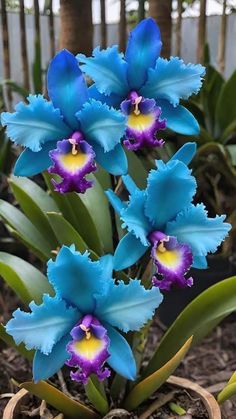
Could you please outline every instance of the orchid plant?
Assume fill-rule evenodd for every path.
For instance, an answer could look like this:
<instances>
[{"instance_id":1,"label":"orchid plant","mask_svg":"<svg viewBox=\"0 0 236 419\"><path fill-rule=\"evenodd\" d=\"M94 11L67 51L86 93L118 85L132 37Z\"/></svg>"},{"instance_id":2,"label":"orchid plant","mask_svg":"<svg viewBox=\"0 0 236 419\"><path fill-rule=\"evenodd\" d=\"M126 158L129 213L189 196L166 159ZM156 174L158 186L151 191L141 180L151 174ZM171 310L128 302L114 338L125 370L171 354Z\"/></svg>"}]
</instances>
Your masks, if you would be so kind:
<instances>
[{"instance_id":1,"label":"orchid plant","mask_svg":"<svg viewBox=\"0 0 236 419\"><path fill-rule=\"evenodd\" d=\"M159 131L167 128L186 134L198 134L199 127L193 115L179 103L181 99L186 99L200 89L205 69L200 65L185 64L178 58L164 59L159 57L161 46L160 30L152 18L143 21L131 32L125 56L119 53L116 46L103 50L95 49L92 57L87 58L80 54L76 58L66 50L59 52L51 62L48 70L47 81L49 101L41 95L29 95L27 104L20 102L13 113L3 113L1 119L11 140L25 148L16 163L10 185L24 213L4 201L0 202L0 214L10 229L44 264L47 259L47 278L31 265L11 255L0 253L0 273L30 308L27 312L17 309L4 328L0 329L1 338L15 345L24 355L33 351L33 382L22 385L58 408L51 385L44 381L53 376L64 365L69 367L71 379L84 385L88 397L99 414L106 414L109 409L105 388L110 386L110 395L116 404L117 397L127 410L132 410L153 393L175 369L190 346L191 333L158 370L155 355L144 371L137 352L137 340L146 336L155 312L163 299L162 290L168 291L173 286L193 286L193 278L184 277L192 266L202 270L207 267L206 254L216 251L231 229L223 215L209 218L203 204L195 206L192 202L196 189L196 182L188 166L197 150L194 143L188 142L167 162L158 159L155 168L145 175L147 182L146 189L139 189L129 174L133 163L141 169L141 164L134 152L143 146L156 147L164 146L164 140L158 139ZM98 414L81 403L64 397L59 409L70 417L95 418ZM113 238L111 224L111 217L104 191L127 231L114 250L110 244ZM32 181L23 177L33 176L46 170L50 173L44 175L51 196ZM129 194L128 200L123 200L117 195L126 193L122 188L111 189L110 175L119 177L119 185L123 183ZM88 89L82 71L95 82ZM146 268L144 254L150 255L151 269ZM128 159L123 146L132 152ZM144 269L131 270L133 264ZM126 380L134 381L132 386L126 384ZM98 176L102 166L104 175ZM94 182L93 171L98 179Z\"/></svg>"}]
</instances>

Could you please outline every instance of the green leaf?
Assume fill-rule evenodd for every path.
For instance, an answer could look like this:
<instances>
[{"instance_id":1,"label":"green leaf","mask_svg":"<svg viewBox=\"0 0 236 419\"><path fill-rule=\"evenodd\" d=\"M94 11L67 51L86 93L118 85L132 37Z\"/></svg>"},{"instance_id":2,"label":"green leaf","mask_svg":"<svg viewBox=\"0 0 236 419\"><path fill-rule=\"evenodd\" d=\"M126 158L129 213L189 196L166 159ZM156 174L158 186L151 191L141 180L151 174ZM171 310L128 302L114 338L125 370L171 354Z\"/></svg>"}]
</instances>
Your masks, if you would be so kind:
<instances>
[{"instance_id":1,"label":"green leaf","mask_svg":"<svg viewBox=\"0 0 236 419\"><path fill-rule=\"evenodd\" d=\"M85 205L80 198L78 194L74 193L61 194L53 190L53 186L51 182L51 177L48 173L44 173L44 178L53 198L57 204L59 209L62 213L64 217L74 228L80 235L87 244L91 250L100 255L102 254L102 244L99 237L98 232L93 219Z\"/></svg>"},{"instance_id":2,"label":"green leaf","mask_svg":"<svg viewBox=\"0 0 236 419\"><path fill-rule=\"evenodd\" d=\"M226 147L231 157L233 166L236 166L236 144L229 144L231 145L227 145ZM236 127L236 122L235 125Z\"/></svg>"},{"instance_id":3,"label":"green leaf","mask_svg":"<svg viewBox=\"0 0 236 419\"><path fill-rule=\"evenodd\" d=\"M207 69L205 82L203 83L203 87L200 93L201 100L203 105L204 115L207 128L213 137L215 133L214 129L215 125L215 112L220 91L225 82L221 74L212 66L208 66Z\"/></svg>"},{"instance_id":4,"label":"green leaf","mask_svg":"<svg viewBox=\"0 0 236 419\"><path fill-rule=\"evenodd\" d=\"M9 139L6 137L5 132L5 128L4 130L1 126L0 129L0 173L7 172L8 174L9 166L9 161L10 143Z\"/></svg>"},{"instance_id":5,"label":"green leaf","mask_svg":"<svg viewBox=\"0 0 236 419\"><path fill-rule=\"evenodd\" d=\"M29 304L33 299L37 304L41 303L43 293L53 294L53 290L46 277L37 269L29 263L18 257L4 252L0 252L0 274L11 288L12 288L24 303Z\"/></svg>"},{"instance_id":6,"label":"green leaf","mask_svg":"<svg viewBox=\"0 0 236 419\"><path fill-rule=\"evenodd\" d=\"M124 402L124 408L130 411L136 408L144 401L150 397L168 378L175 370L178 366L189 349L192 341L192 337L190 337L185 343L179 351L164 365L159 369L137 384L131 391L126 398Z\"/></svg>"},{"instance_id":7,"label":"green leaf","mask_svg":"<svg viewBox=\"0 0 236 419\"><path fill-rule=\"evenodd\" d=\"M50 247L53 249L57 247L58 243L49 222L46 212L59 211L55 203L51 197L41 188L34 182L29 179L22 177L18 177L12 176L9 180L10 185L13 192L16 198L22 209L27 217L41 233L45 238L46 236L49 243L50 243Z\"/></svg>"},{"instance_id":8,"label":"green leaf","mask_svg":"<svg viewBox=\"0 0 236 419\"><path fill-rule=\"evenodd\" d=\"M236 132L236 120L235 120L230 124L229 124L223 132L219 140L221 143L226 144L231 140L232 136L234 136L235 138Z\"/></svg>"},{"instance_id":9,"label":"green leaf","mask_svg":"<svg viewBox=\"0 0 236 419\"><path fill-rule=\"evenodd\" d=\"M71 244L75 244L77 250L78 250L83 253L84 252L88 249L88 247L79 234L67 220L59 213L52 212L47 214L52 227L54 231L60 245L65 245L70 246Z\"/></svg>"},{"instance_id":10,"label":"green leaf","mask_svg":"<svg viewBox=\"0 0 236 419\"><path fill-rule=\"evenodd\" d=\"M10 79L5 79L1 81L1 83L2 85L8 87L9 90L13 92L18 94L18 95L22 96L23 99L26 99L29 94L28 90L26 89L22 86L16 83Z\"/></svg>"},{"instance_id":11,"label":"green leaf","mask_svg":"<svg viewBox=\"0 0 236 419\"><path fill-rule=\"evenodd\" d=\"M220 92L218 101L217 102L215 117L216 125L216 137L227 128L226 127L230 125L236 118L235 94L236 88L236 70L223 86Z\"/></svg>"},{"instance_id":12,"label":"green leaf","mask_svg":"<svg viewBox=\"0 0 236 419\"><path fill-rule=\"evenodd\" d=\"M107 189L111 188L111 178L109 173L104 169L103 169L100 165L98 169L94 174L94 175L100 184L102 186L103 190L107 190Z\"/></svg>"},{"instance_id":13,"label":"green leaf","mask_svg":"<svg viewBox=\"0 0 236 419\"><path fill-rule=\"evenodd\" d=\"M51 248L48 242L36 228L27 218L24 214L12 205L7 202L0 200L0 215L5 222L10 225L10 227L16 231L18 235L22 240L38 257L44 261L51 257Z\"/></svg>"},{"instance_id":14,"label":"green leaf","mask_svg":"<svg viewBox=\"0 0 236 419\"><path fill-rule=\"evenodd\" d=\"M30 361L32 361L32 360L34 356L34 351L32 350L30 351L25 348L24 344L16 345L14 339L7 333L3 324L0 324L0 339L4 341L8 346L13 347L24 357Z\"/></svg>"},{"instance_id":15,"label":"green leaf","mask_svg":"<svg viewBox=\"0 0 236 419\"><path fill-rule=\"evenodd\" d=\"M89 189L83 194L77 195L78 198L81 199L88 211L91 217L94 221L99 236L102 242L104 252L107 253L113 252L112 227L108 201L101 186L94 176L89 176L94 182L93 187Z\"/></svg>"},{"instance_id":16,"label":"green leaf","mask_svg":"<svg viewBox=\"0 0 236 419\"><path fill-rule=\"evenodd\" d=\"M227 384L223 389L218 395L217 398L218 403L222 404L223 402L227 400L231 397L235 395L236 395L236 372L234 372Z\"/></svg>"},{"instance_id":17,"label":"green leaf","mask_svg":"<svg viewBox=\"0 0 236 419\"><path fill-rule=\"evenodd\" d=\"M93 404L97 411L98 411L103 415L104 415L108 412L109 408L103 385L97 378L97 377L93 375L93 376L89 378L87 385L85 387L85 391L88 398L91 403Z\"/></svg>"},{"instance_id":18,"label":"green leaf","mask_svg":"<svg viewBox=\"0 0 236 419\"><path fill-rule=\"evenodd\" d=\"M141 161L134 152L130 151L126 151L126 153L128 161L129 170L129 174L133 179L139 188L143 189L146 188L147 180L147 172L143 165Z\"/></svg>"},{"instance_id":19,"label":"green leaf","mask_svg":"<svg viewBox=\"0 0 236 419\"><path fill-rule=\"evenodd\" d=\"M188 338L193 335L193 344L197 344L205 336L223 319L231 313L236 310L236 276L234 276L217 283L206 290L195 299L184 309L164 335L153 357L144 372L143 377L145 377L154 372L158 368L162 367L179 349Z\"/></svg>"},{"instance_id":20,"label":"green leaf","mask_svg":"<svg viewBox=\"0 0 236 419\"><path fill-rule=\"evenodd\" d=\"M53 386L48 383L44 381L40 381L39 383L35 384L32 382L26 382L22 383L19 387L24 388L32 394L45 401L60 412L64 414L66 418L71 419L98 419L100 416L89 408L80 402L74 400L63 393Z\"/></svg>"}]
</instances>

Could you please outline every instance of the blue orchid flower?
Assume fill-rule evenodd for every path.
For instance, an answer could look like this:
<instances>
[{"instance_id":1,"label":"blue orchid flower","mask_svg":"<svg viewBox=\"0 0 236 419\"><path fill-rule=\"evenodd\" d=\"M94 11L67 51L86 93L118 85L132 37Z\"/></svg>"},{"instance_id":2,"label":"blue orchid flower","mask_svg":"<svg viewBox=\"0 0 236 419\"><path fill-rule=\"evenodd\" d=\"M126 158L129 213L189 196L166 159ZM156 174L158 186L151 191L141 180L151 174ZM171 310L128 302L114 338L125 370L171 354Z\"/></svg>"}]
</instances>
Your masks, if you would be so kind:
<instances>
[{"instance_id":1,"label":"blue orchid flower","mask_svg":"<svg viewBox=\"0 0 236 419\"><path fill-rule=\"evenodd\" d=\"M59 184L54 181L55 190L62 193L72 191L83 192L92 185L91 180L87 180L84 176L96 170L95 160L109 172L115 175L127 174L127 160L120 142L125 130L125 116L120 112L96 100L89 100L88 90L82 74L75 57L68 50L62 50L53 58L48 69L47 80L48 93L51 101L47 101L42 95L29 95L27 104L21 102L15 107L16 113L3 113L1 117L2 125L7 127L6 133L15 143L26 147L16 163L13 173L17 176L31 176L48 169L50 173L58 174L62 180Z\"/></svg>"},{"instance_id":2,"label":"blue orchid flower","mask_svg":"<svg viewBox=\"0 0 236 419\"><path fill-rule=\"evenodd\" d=\"M231 228L230 224L224 223L225 215L209 218L203 204L193 205L192 200L196 190L196 181L187 165L194 156L196 148L195 143L186 143L172 158L167 164L160 160L156 162L157 169L150 171L147 181L147 189L139 190L129 175L123 177L123 181L130 195L128 202L122 202L112 190L107 191L107 196L123 222L122 227L127 228L128 232L119 243L114 256L114 269L119 270L129 267L137 261L147 250L151 247L151 256L156 267L158 277L154 276L152 283L162 289L169 290L172 284L176 284L181 287L191 286L193 282L192 277L186 280L184 276L191 266L202 270L207 267L206 255L210 252L214 253Z\"/></svg>"},{"instance_id":3,"label":"blue orchid flower","mask_svg":"<svg viewBox=\"0 0 236 419\"><path fill-rule=\"evenodd\" d=\"M71 375L72 379L86 384L90 374L96 374L101 381L110 375L110 370L104 366L105 361L119 374L134 381L136 374L136 365L132 351L126 340L118 330L125 332L139 330L153 315L163 298L159 290L155 288L146 291L138 279L132 280L126 286L121 280L116 286L112 276L112 256L108 255L95 262L90 261L88 252L82 254L76 251L73 245L71 247L63 246L59 252L55 261L49 260L48 265L48 278L55 290L55 296L44 295L42 305L37 305L32 301L29 306L31 311L27 313L17 309L13 314L13 318L6 324L6 331L12 336L17 344L24 342L27 349L36 349L33 364L33 377L36 382L50 377L55 373L65 364L72 368Z\"/></svg>"},{"instance_id":4,"label":"blue orchid flower","mask_svg":"<svg viewBox=\"0 0 236 419\"><path fill-rule=\"evenodd\" d=\"M94 50L91 58L78 53L77 57L82 69L96 83L88 89L91 97L121 109L124 115L128 116L126 134L125 145L128 149L135 150L145 145L154 146L163 146L163 141L156 138L157 130L167 127L179 133L187 135L199 135L199 126L193 115L183 106L179 104L181 99L187 99L193 94L197 94L202 84L202 78L206 72L202 65L186 64L177 57L173 57L169 60L159 57L162 45L159 27L152 18L147 18L139 23L130 34L125 55L119 54L117 45L102 50L98 47ZM164 118L160 121L160 115Z\"/></svg>"}]
</instances>

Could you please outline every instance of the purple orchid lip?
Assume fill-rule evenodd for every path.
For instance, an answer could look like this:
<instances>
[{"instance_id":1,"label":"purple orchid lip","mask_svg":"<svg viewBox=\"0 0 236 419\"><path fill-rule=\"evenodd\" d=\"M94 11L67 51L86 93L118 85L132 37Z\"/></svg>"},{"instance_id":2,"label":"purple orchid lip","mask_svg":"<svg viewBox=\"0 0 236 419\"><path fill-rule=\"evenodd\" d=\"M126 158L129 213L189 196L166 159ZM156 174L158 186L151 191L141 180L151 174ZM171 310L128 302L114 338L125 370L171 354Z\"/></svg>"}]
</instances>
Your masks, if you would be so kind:
<instances>
[{"instance_id":1,"label":"purple orchid lip","mask_svg":"<svg viewBox=\"0 0 236 419\"><path fill-rule=\"evenodd\" d=\"M128 98L121 103L121 111L128 116L127 126L125 136L123 143L128 150L137 150L144 146L152 147L155 146L164 146L164 141L156 137L157 132L166 128L166 119L160 119L161 113L161 108L157 106L155 100L153 99L144 98L134 91L132 91L128 96Z\"/></svg>"},{"instance_id":2,"label":"purple orchid lip","mask_svg":"<svg viewBox=\"0 0 236 419\"><path fill-rule=\"evenodd\" d=\"M193 278L191 277L187 279L184 276L190 268L193 262L193 258L190 247L186 244L179 244L176 237L168 236L161 232L156 231L149 234L149 239L153 244L151 255L154 262L157 268L157 275L160 275L162 279L158 279L155 275L152 280L153 285L158 287L163 290L170 290L172 285L176 285L181 288L193 285Z\"/></svg>"},{"instance_id":3,"label":"purple orchid lip","mask_svg":"<svg viewBox=\"0 0 236 419\"><path fill-rule=\"evenodd\" d=\"M110 376L110 370L107 368L103 368L104 364L110 355L108 351L110 340L107 334L107 331L96 318L91 315L87 315L72 329L71 334L73 340L69 342L66 349L70 353L71 357L66 363L68 366L77 368L77 371L71 371L71 379L78 382L87 383L88 379L91 374L96 374L101 382L102 381Z\"/></svg>"},{"instance_id":4,"label":"purple orchid lip","mask_svg":"<svg viewBox=\"0 0 236 419\"><path fill-rule=\"evenodd\" d=\"M57 142L57 148L49 152L50 157L53 161L54 165L49 168L47 172L59 175L61 177L62 181L58 183L53 178L52 182L56 191L62 193L75 191L76 192L83 193L94 184L93 182L85 178L86 175L96 170L96 165L94 161L95 154L91 146L85 141L81 132L75 132L70 138Z\"/></svg>"}]
</instances>

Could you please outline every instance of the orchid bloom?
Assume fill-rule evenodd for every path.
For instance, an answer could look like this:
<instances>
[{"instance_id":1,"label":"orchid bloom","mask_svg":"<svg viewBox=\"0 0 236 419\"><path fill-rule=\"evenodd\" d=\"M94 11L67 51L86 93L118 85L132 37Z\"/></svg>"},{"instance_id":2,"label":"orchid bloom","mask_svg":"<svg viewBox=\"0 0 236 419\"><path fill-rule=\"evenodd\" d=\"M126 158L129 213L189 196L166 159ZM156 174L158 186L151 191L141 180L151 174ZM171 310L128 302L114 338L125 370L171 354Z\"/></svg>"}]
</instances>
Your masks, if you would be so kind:
<instances>
[{"instance_id":1,"label":"orchid bloom","mask_svg":"<svg viewBox=\"0 0 236 419\"><path fill-rule=\"evenodd\" d=\"M92 186L91 180L87 180L84 176L96 170L95 160L110 173L117 175L127 174L127 160L120 142L125 130L125 117L121 112L107 106L107 105L93 99L89 99L88 90L84 79L75 57L68 50L62 50L52 60L48 69L47 80L48 93L51 101L47 101L42 95L29 95L27 104L21 102L17 105L14 113L3 113L1 119L2 125L7 127L6 132L13 142L26 148L17 160L14 170L15 176L32 176L47 169L51 173L59 175L62 180L59 184L54 180L55 190L62 193L73 191L82 193Z\"/></svg>"},{"instance_id":2,"label":"orchid bloom","mask_svg":"<svg viewBox=\"0 0 236 419\"><path fill-rule=\"evenodd\" d=\"M187 165L195 154L196 147L195 143L186 143L172 158L169 162L165 163L160 160L156 162L157 169L150 171L147 181L147 189L139 190L129 175L123 177L123 181L130 195L128 202L122 202L113 191L107 191L107 196L123 222L122 227L127 228L128 232L119 243L114 256L114 269L119 270L129 267L133 264L150 248L153 261L160 279L154 276L153 283L161 289L169 290L173 283L181 287L191 286L193 282L192 277L186 280L184 276L191 266L202 270L207 267L206 255L210 252L214 253L227 234L231 227L229 223L224 223L225 215L209 218L203 204L193 205L192 200L196 190L196 181Z\"/></svg>"},{"instance_id":3,"label":"orchid bloom","mask_svg":"<svg viewBox=\"0 0 236 419\"><path fill-rule=\"evenodd\" d=\"M55 296L44 295L42 305L36 305L34 301L29 304L31 312L24 312L18 309L13 313L13 318L6 324L6 331L12 336L17 344L24 342L28 350L36 349L33 364L33 377L36 382L50 377L55 373L65 364L72 368L71 379L86 384L91 373L96 374L101 381L110 375L110 370L103 366L105 362L119 374L134 381L136 374L136 364L131 348L124 337L117 329L123 332L139 330L153 315L155 310L162 301L162 296L158 288L146 290L137 279L131 281L126 286L121 280L116 286L112 276L112 256L108 255L95 262L90 260L88 252L82 254L76 251L73 245L71 247L63 246L59 252L55 261L49 260L48 265L48 278L55 291Z\"/></svg>"},{"instance_id":4,"label":"orchid bloom","mask_svg":"<svg viewBox=\"0 0 236 419\"><path fill-rule=\"evenodd\" d=\"M157 131L166 127L184 135L199 135L199 126L193 115L183 106L179 104L180 99L187 99L193 94L197 94L202 84L202 78L206 72L202 65L186 64L177 57L172 57L168 60L159 57L162 45L159 27L152 18L147 18L139 23L130 34L125 55L119 53L116 45L103 50L98 47L93 51L93 56L89 58L79 53L77 57L85 74L92 78L95 84L89 88L89 96L122 110L123 114L128 116L124 144L128 149L136 150L145 145L150 146L163 146L163 141L156 138Z\"/></svg>"}]
</instances>

